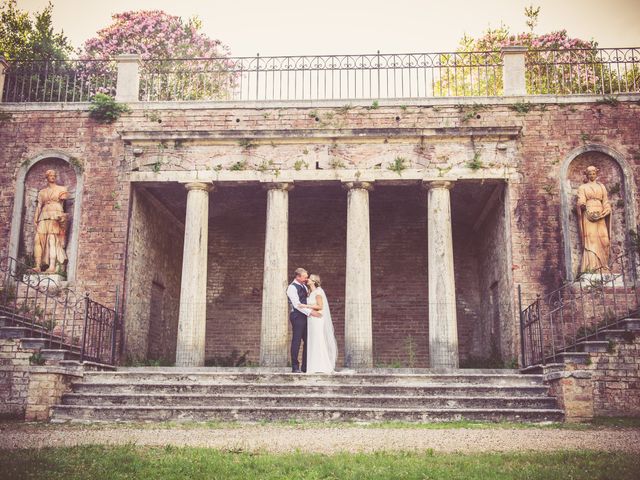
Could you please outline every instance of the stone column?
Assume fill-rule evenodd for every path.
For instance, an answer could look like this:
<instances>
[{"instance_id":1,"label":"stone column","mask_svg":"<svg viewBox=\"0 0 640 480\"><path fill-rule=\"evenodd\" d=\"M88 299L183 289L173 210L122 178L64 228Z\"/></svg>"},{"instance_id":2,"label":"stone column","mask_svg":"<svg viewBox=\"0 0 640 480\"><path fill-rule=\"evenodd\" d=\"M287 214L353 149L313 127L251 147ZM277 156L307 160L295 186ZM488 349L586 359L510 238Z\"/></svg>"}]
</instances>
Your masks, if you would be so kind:
<instances>
[{"instance_id":1,"label":"stone column","mask_svg":"<svg viewBox=\"0 0 640 480\"><path fill-rule=\"evenodd\" d=\"M205 350L207 264L209 191L213 190L211 184L199 183L186 183L187 200L180 300L178 333L176 357L176 366L204 366Z\"/></svg>"},{"instance_id":2,"label":"stone column","mask_svg":"<svg viewBox=\"0 0 640 480\"><path fill-rule=\"evenodd\" d=\"M345 283L345 366L350 368L373 367L372 317L371 296L370 237L369 210L369 192L372 188L372 184L365 182L348 182L343 185L348 189L347 220L346 270Z\"/></svg>"},{"instance_id":3,"label":"stone column","mask_svg":"<svg viewBox=\"0 0 640 480\"><path fill-rule=\"evenodd\" d=\"M288 304L286 294L288 279L288 191L292 189L292 183L267 183L267 211L265 245L263 283L260 355L260 366L287 366L289 349L287 345L288 333Z\"/></svg>"},{"instance_id":4,"label":"stone column","mask_svg":"<svg viewBox=\"0 0 640 480\"><path fill-rule=\"evenodd\" d=\"M453 183L448 181L436 181L428 183L428 263L429 331L429 355L431 368L458 368L458 343L453 252L450 199L450 193Z\"/></svg>"},{"instance_id":5,"label":"stone column","mask_svg":"<svg viewBox=\"0 0 640 480\"><path fill-rule=\"evenodd\" d=\"M140 82L139 71L139 62L141 58L139 54L121 54L116 57L117 63L117 73L116 94L115 99L120 102L135 102L139 101L139 86Z\"/></svg>"},{"instance_id":6,"label":"stone column","mask_svg":"<svg viewBox=\"0 0 640 480\"><path fill-rule=\"evenodd\" d=\"M525 68L525 56L527 48L523 46L511 46L502 48L503 62L503 72L504 96L521 96L527 94L525 77L526 73Z\"/></svg>"}]
</instances>

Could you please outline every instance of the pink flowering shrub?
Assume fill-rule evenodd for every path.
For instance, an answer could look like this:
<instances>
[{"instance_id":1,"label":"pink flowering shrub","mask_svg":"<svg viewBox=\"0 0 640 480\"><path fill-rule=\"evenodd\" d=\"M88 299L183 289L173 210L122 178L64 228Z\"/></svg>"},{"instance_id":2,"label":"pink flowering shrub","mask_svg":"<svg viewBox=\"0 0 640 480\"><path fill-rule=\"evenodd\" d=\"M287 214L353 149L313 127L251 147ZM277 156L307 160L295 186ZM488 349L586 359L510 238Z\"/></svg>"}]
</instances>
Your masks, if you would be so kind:
<instances>
[{"instance_id":1,"label":"pink flowering shrub","mask_svg":"<svg viewBox=\"0 0 640 480\"><path fill-rule=\"evenodd\" d=\"M446 75L442 75L434 88L435 95L439 92L444 95L454 92L464 92L473 95L500 95L503 87L501 49L510 46L527 46L526 60L526 80L528 93L533 94L608 93L619 91L622 84L621 78L614 74L607 61L616 60L606 51L597 50L597 42L569 37L566 30L562 30L540 35L530 32L511 35L506 27L495 29L489 29L480 38L463 37L455 54L441 55L440 62L446 66Z\"/></svg>"},{"instance_id":2,"label":"pink flowering shrub","mask_svg":"<svg viewBox=\"0 0 640 480\"><path fill-rule=\"evenodd\" d=\"M189 100L226 98L235 84L234 63L229 57L229 48L218 40L212 39L200 32L201 22L195 17L185 21L180 17L168 14L160 10L132 11L114 14L112 24L98 31L96 36L86 41L81 52L82 60L101 60L112 59L120 54L138 54L142 57L141 70L141 98L147 100ZM93 77L105 74L104 69L110 64L99 62L86 62L84 75Z\"/></svg>"},{"instance_id":3,"label":"pink flowering shrub","mask_svg":"<svg viewBox=\"0 0 640 480\"><path fill-rule=\"evenodd\" d=\"M488 29L483 36L477 39L465 37L460 41L460 49L467 51L494 51L499 52L503 47L510 46L524 46L530 49L558 50L579 49L593 49L597 47L597 43L593 41L585 41L580 39L568 37L567 30L562 30L540 35L529 32L521 33L516 35L510 34L506 28L502 27L494 30Z\"/></svg>"},{"instance_id":4,"label":"pink flowering shrub","mask_svg":"<svg viewBox=\"0 0 640 480\"><path fill-rule=\"evenodd\" d=\"M112 24L98 31L96 36L86 41L83 48L83 58L99 59L112 58L117 55L127 53L136 53L141 55L143 59L168 59L206 57L223 57L228 56L229 49L218 40L211 39L199 31L201 27L200 21L196 18L191 18L184 22L181 17L170 15L160 10L132 11L114 14Z\"/></svg>"}]
</instances>

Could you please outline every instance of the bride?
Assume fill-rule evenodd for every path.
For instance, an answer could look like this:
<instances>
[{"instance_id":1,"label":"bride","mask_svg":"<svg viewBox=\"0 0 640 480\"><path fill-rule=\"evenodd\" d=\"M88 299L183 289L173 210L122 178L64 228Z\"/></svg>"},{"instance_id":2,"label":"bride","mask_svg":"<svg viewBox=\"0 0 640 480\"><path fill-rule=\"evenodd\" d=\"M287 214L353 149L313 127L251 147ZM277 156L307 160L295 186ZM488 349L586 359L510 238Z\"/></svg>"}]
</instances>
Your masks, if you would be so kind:
<instances>
[{"instance_id":1,"label":"bride","mask_svg":"<svg viewBox=\"0 0 640 480\"><path fill-rule=\"evenodd\" d=\"M323 316L317 317L309 316L307 327L307 373L334 373L337 356L337 344L334 332L329 305L325 292L321 287L321 281L318 275L313 274L308 277L307 284L310 290L307 300L307 304L300 305L301 308L309 308L315 310Z\"/></svg>"}]
</instances>

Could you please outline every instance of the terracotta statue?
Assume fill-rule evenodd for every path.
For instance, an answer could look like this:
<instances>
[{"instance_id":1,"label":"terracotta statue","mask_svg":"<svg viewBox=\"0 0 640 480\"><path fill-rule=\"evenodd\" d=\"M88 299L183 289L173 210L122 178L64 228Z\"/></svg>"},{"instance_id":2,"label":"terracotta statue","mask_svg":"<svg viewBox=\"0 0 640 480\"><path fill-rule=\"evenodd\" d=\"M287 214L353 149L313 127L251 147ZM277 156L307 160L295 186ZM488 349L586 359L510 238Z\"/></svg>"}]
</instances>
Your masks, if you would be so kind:
<instances>
[{"instance_id":1,"label":"terracotta statue","mask_svg":"<svg viewBox=\"0 0 640 480\"><path fill-rule=\"evenodd\" d=\"M577 212L580 232L583 248L583 253L580 273L599 271L609 272L609 264L611 229L611 218L612 210L608 198L607 190L603 184L597 181L598 169L594 166L590 166L584 171L588 181L578 188L577 201Z\"/></svg>"},{"instance_id":2,"label":"terracotta statue","mask_svg":"<svg viewBox=\"0 0 640 480\"><path fill-rule=\"evenodd\" d=\"M49 186L39 191L34 219L36 229L34 246L35 268L36 272L55 273L60 268L66 265L67 259L65 248L66 238L67 216L63 209L63 202L69 195L66 187L56 184L56 171L49 169L44 173Z\"/></svg>"}]
</instances>

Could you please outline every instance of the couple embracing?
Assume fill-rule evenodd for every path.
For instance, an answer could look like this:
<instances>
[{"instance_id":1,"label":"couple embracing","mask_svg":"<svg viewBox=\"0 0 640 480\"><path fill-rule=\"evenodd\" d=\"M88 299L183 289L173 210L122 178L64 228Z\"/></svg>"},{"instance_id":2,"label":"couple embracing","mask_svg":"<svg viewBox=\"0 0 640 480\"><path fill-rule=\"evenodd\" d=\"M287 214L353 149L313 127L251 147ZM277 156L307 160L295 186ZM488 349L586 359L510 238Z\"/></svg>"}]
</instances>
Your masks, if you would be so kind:
<instances>
[{"instance_id":1,"label":"couple embracing","mask_svg":"<svg viewBox=\"0 0 640 480\"><path fill-rule=\"evenodd\" d=\"M290 317L293 333L291 344L291 354L292 372L297 373L334 373L337 355L337 346L329 306L325 292L321 287L320 277L316 275L309 275L305 269L299 268L294 271L295 278L287 290L290 307ZM303 343L302 365L300 366L298 358L301 343Z\"/></svg>"}]
</instances>

